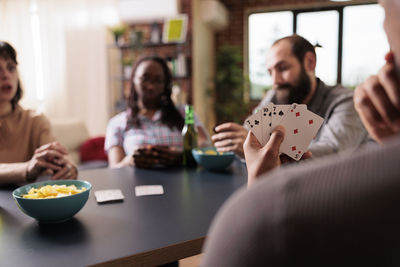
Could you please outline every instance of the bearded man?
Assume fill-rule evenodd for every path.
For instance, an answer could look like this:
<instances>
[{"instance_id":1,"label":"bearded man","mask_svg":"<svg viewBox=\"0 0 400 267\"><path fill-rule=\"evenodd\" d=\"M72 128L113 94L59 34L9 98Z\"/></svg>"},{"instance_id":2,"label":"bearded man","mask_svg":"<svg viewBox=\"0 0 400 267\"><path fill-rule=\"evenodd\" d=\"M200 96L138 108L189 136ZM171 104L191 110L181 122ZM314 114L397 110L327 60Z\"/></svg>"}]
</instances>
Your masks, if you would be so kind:
<instances>
[{"instance_id":1,"label":"bearded man","mask_svg":"<svg viewBox=\"0 0 400 267\"><path fill-rule=\"evenodd\" d=\"M354 107L352 99L354 92L339 85L335 86L328 86L315 75L316 61L316 55L314 46L304 38L298 35L292 35L280 39L274 42L267 55L267 69L272 78L273 86L253 112L272 102L276 104L306 104L309 110L324 118L324 123L309 147L309 151L316 157L337 153L345 150L351 152L355 150L361 145L369 140L368 135ZM248 133L247 129L240 125L229 122L219 125L215 129L216 133L212 137L215 147L221 152L233 151L243 158L243 144Z\"/></svg>"}]
</instances>

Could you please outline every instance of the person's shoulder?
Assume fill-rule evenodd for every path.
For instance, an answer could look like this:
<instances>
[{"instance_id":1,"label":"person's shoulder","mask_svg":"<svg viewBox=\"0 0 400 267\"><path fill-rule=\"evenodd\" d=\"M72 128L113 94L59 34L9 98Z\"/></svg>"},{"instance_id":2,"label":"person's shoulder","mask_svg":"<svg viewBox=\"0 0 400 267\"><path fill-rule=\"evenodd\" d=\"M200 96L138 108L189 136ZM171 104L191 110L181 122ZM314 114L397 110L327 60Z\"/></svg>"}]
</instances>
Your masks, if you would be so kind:
<instances>
[{"instance_id":1,"label":"person's shoulder","mask_svg":"<svg viewBox=\"0 0 400 267\"><path fill-rule=\"evenodd\" d=\"M282 189L282 181L275 179L266 179L263 183L264 185L262 189L257 186L253 186L249 188L243 187L231 196L223 205L216 215L210 228L204 249L205 254L204 261L204 266L260 266L260 259L268 259L275 258L276 254L276 249L271 249L274 243L273 240L284 240L282 231L277 231L280 222L279 217L283 210L284 201L280 201ZM220 255L230 255L226 257Z\"/></svg>"},{"instance_id":2,"label":"person's shoulder","mask_svg":"<svg viewBox=\"0 0 400 267\"><path fill-rule=\"evenodd\" d=\"M205 249L205 266L256 266L252 264L236 264L242 260L246 263L250 263L253 258L261 258L270 259L280 255L273 254L279 250L281 242L296 242L304 240L304 236L315 237L325 236L328 244L328 237L353 234L350 232L327 232L326 229L346 229L350 221L356 229L365 223L377 221L370 218L378 218L386 204L390 203L397 209L397 202L400 198L398 191L400 184L398 177L400 170L398 159L400 155L400 134L382 146L372 146L364 148L360 152L341 156L334 155L312 161L288 166L264 175L254 184L235 193L223 206L216 216L207 239ZM304 228L304 222L315 222L316 228ZM231 259L221 259L220 255L233 255ZM360 207L369 212L360 213ZM214 263L230 262L226 265ZM350 216L355 213L362 216ZM382 203L382 198L389 201ZM328 224L336 225L334 228Z\"/></svg>"},{"instance_id":3,"label":"person's shoulder","mask_svg":"<svg viewBox=\"0 0 400 267\"><path fill-rule=\"evenodd\" d=\"M42 123L49 124L49 120L46 115L42 112L34 109L25 109L19 106L16 107L16 112L18 112L22 120L27 121L31 121L35 124L40 124L38 123L44 124Z\"/></svg>"},{"instance_id":4,"label":"person's shoulder","mask_svg":"<svg viewBox=\"0 0 400 267\"><path fill-rule=\"evenodd\" d=\"M129 112L126 110L117 114L110 119L108 123L108 127L125 127L127 123L129 115Z\"/></svg>"},{"instance_id":5,"label":"person's shoulder","mask_svg":"<svg viewBox=\"0 0 400 267\"><path fill-rule=\"evenodd\" d=\"M322 81L320 80L318 88L323 91L318 94L321 94L322 96L323 101L328 108L328 110L333 110L337 108L338 106L342 106L348 108L354 109L353 104L353 97L354 91L339 84L338 85L330 86L332 85L327 85Z\"/></svg>"},{"instance_id":6,"label":"person's shoulder","mask_svg":"<svg viewBox=\"0 0 400 267\"><path fill-rule=\"evenodd\" d=\"M126 122L128 118L128 111L124 110L126 111L123 111L113 116L110 120L110 122L124 122L124 121Z\"/></svg>"}]
</instances>

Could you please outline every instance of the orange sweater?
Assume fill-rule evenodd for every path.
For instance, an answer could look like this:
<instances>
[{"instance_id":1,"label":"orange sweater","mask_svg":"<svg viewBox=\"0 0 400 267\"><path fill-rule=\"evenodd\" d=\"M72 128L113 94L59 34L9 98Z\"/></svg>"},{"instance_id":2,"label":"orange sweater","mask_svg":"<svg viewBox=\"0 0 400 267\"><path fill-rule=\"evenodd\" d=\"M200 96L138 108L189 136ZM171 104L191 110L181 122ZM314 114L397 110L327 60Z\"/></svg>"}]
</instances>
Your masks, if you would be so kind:
<instances>
[{"instance_id":1,"label":"orange sweater","mask_svg":"<svg viewBox=\"0 0 400 267\"><path fill-rule=\"evenodd\" d=\"M50 124L47 118L42 114L40 114L32 110L24 110L18 105L13 112L3 117L0 117L0 184L19 183L26 181L26 174L28 162L32 157L36 149L43 145L56 140L55 139L52 134Z\"/></svg>"}]
</instances>

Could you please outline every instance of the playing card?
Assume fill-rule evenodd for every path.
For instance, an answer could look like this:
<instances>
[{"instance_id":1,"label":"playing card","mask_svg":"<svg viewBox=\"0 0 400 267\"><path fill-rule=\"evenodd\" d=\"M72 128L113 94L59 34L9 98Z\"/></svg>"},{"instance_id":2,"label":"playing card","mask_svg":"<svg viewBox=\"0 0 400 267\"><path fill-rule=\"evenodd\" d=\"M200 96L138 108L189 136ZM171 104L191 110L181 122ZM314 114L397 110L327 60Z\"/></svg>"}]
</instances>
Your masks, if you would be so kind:
<instances>
[{"instance_id":1,"label":"playing card","mask_svg":"<svg viewBox=\"0 0 400 267\"><path fill-rule=\"evenodd\" d=\"M108 202L113 201L123 200L124 198L123 194L122 194L121 190L117 189L114 189L110 190L103 190L95 191L94 194L97 202L100 203Z\"/></svg>"},{"instance_id":2,"label":"playing card","mask_svg":"<svg viewBox=\"0 0 400 267\"><path fill-rule=\"evenodd\" d=\"M299 160L303 154L307 151L308 147L320 128L324 120L319 116L306 109L304 105L293 104L289 110L287 114L280 124L285 127L286 131L285 137L282 143L280 148L280 152L285 154L296 160Z\"/></svg>"},{"instance_id":3,"label":"playing card","mask_svg":"<svg viewBox=\"0 0 400 267\"><path fill-rule=\"evenodd\" d=\"M275 129L276 126L278 126L286 115L287 111L290 109L291 105L273 105L271 108L270 117L271 115L271 130Z\"/></svg>"},{"instance_id":4,"label":"playing card","mask_svg":"<svg viewBox=\"0 0 400 267\"><path fill-rule=\"evenodd\" d=\"M262 138L263 129L262 131L261 119L262 113L261 109L246 119L245 124L248 129L254 134L259 142L262 143L263 139Z\"/></svg>"},{"instance_id":5,"label":"playing card","mask_svg":"<svg viewBox=\"0 0 400 267\"><path fill-rule=\"evenodd\" d=\"M138 198L138 196L153 195L160 195L164 194L163 186L161 185L143 185L141 186L136 186L135 189L135 194Z\"/></svg>"},{"instance_id":6,"label":"playing card","mask_svg":"<svg viewBox=\"0 0 400 267\"><path fill-rule=\"evenodd\" d=\"M268 141L270 137L271 133L271 109L274 105L271 101L269 104L261 109L261 123L262 127L261 142L260 142L263 147Z\"/></svg>"}]
</instances>

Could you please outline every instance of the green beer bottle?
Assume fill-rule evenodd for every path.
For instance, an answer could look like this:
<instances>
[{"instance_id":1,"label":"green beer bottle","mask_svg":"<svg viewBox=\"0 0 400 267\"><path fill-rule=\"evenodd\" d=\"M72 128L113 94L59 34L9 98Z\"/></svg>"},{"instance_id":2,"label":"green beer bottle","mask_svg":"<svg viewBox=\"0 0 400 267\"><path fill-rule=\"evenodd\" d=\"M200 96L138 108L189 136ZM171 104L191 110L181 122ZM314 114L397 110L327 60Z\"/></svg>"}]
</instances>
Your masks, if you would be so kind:
<instances>
[{"instance_id":1,"label":"green beer bottle","mask_svg":"<svg viewBox=\"0 0 400 267\"><path fill-rule=\"evenodd\" d=\"M197 164L194 159L192 153L192 149L196 147L197 147L197 131L194 124L194 114L193 107L190 105L186 105L185 108L185 124L182 130L183 142L183 166L189 167L193 167L197 166Z\"/></svg>"}]
</instances>

